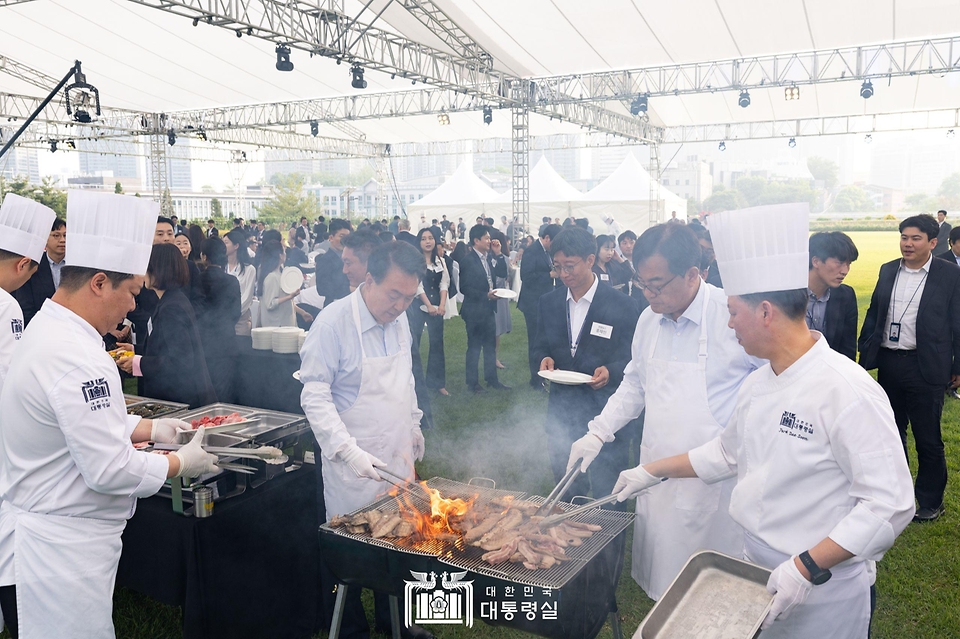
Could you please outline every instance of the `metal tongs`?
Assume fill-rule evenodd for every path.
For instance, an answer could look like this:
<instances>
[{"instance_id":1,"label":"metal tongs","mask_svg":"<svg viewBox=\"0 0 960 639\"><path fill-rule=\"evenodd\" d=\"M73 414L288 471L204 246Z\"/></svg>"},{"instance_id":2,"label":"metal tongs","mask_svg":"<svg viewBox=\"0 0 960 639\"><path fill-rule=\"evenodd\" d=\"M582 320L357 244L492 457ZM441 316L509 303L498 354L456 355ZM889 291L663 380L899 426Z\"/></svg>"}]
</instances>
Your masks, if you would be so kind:
<instances>
[{"instance_id":1,"label":"metal tongs","mask_svg":"<svg viewBox=\"0 0 960 639\"><path fill-rule=\"evenodd\" d=\"M251 459L273 460L285 458L285 456L280 449L268 446L263 446L255 448L218 447L202 445L202 449L206 452L221 457L231 457ZM152 447L156 450L162 450L177 451L186 444L171 444L158 442Z\"/></svg>"},{"instance_id":2,"label":"metal tongs","mask_svg":"<svg viewBox=\"0 0 960 639\"><path fill-rule=\"evenodd\" d=\"M566 474L548 496L543 504L537 510L534 514L536 516L548 514L554 506L564 495L580 472L580 467L579 463L583 458L577 460L577 463L568 470Z\"/></svg>"},{"instance_id":3,"label":"metal tongs","mask_svg":"<svg viewBox=\"0 0 960 639\"><path fill-rule=\"evenodd\" d=\"M588 502L578 507L560 514L549 516L537 523L541 529L555 526L567 519L595 509L599 507L618 500L619 494L612 494L605 497ZM667 480L667 478L661 478L661 483Z\"/></svg>"},{"instance_id":4,"label":"metal tongs","mask_svg":"<svg viewBox=\"0 0 960 639\"><path fill-rule=\"evenodd\" d=\"M429 497L420 485L415 482L411 482L406 479L395 474L381 467L375 467L375 469L382 479L414 497L421 499L426 498L429 502ZM409 487L412 484L420 488L421 492L419 494Z\"/></svg>"}]
</instances>

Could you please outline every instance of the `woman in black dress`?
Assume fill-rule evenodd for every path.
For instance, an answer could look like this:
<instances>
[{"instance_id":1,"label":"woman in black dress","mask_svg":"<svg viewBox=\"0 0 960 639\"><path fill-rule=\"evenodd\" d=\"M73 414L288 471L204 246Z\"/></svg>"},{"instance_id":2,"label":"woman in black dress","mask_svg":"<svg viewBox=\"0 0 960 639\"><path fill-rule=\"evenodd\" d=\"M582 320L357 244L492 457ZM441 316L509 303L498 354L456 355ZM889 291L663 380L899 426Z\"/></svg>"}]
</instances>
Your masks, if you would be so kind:
<instances>
[{"instance_id":1,"label":"woman in black dress","mask_svg":"<svg viewBox=\"0 0 960 639\"><path fill-rule=\"evenodd\" d=\"M419 297L408 309L408 317L415 348L419 348L425 324L429 332L429 350L425 378L428 387L436 390L443 395L450 395L445 388L445 360L443 344L443 323L448 297L450 278L445 261L439 255L437 247L438 239L429 228L424 228L418 233L417 240L427 265L427 271L423 278Z\"/></svg>"},{"instance_id":2,"label":"woman in black dress","mask_svg":"<svg viewBox=\"0 0 960 639\"><path fill-rule=\"evenodd\" d=\"M630 279L630 274L625 266L616 261L616 238L611 235L601 235L597 237L598 255L593 267L593 271L599 279L601 284L610 286L623 292L626 284Z\"/></svg>"}]
</instances>

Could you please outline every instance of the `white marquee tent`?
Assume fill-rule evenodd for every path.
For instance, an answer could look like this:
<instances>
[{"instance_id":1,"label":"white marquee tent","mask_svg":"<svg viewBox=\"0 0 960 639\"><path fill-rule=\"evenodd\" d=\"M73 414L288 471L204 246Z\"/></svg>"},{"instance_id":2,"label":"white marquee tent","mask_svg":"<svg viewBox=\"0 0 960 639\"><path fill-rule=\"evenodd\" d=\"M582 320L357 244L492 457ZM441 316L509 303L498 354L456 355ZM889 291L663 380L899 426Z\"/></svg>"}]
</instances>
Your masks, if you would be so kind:
<instances>
[{"instance_id":1,"label":"white marquee tent","mask_svg":"<svg viewBox=\"0 0 960 639\"><path fill-rule=\"evenodd\" d=\"M432 217L438 217L445 214L452 220L457 217L472 219L481 214L492 215L499 211L498 201L500 196L473 172L469 162L463 162L446 182L430 193L407 207L408 216L412 225L417 225L422 214L428 223Z\"/></svg>"},{"instance_id":2,"label":"white marquee tent","mask_svg":"<svg viewBox=\"0 0 960 639\"><path fill-rule=\"evenodd\" d=\"M535 227L539 225L539 220L545 216L565 218L572 214L576 215L583 199L583 193L572 186L553 168L545 157L541 157L529 173L529 200L531 224ZM511 217L513 191L509 189L498 197L498 206L497 217L504 216Z\"/></svg>"}]
</instances>

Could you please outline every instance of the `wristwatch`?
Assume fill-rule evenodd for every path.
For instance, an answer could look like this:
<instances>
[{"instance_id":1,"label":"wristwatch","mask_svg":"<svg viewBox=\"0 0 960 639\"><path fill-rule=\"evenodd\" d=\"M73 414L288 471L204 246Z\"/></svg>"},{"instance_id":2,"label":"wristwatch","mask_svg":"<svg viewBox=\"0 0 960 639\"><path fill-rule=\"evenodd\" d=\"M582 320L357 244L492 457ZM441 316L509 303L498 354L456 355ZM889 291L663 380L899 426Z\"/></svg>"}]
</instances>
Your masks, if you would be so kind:
<instances>
[{"instance_id":1,"label":"wristwatch","mask_svg":"<svg viewBox=\"0 0 960 639\"><path fill-rule=\"evenodd\" d=\"M807 550L799 554L799 559L811 575L810 581L816 586L821 585L826 582L831 578L832 574L829 569L821 569L813 559Z\"/></svg>"}]
</instances>

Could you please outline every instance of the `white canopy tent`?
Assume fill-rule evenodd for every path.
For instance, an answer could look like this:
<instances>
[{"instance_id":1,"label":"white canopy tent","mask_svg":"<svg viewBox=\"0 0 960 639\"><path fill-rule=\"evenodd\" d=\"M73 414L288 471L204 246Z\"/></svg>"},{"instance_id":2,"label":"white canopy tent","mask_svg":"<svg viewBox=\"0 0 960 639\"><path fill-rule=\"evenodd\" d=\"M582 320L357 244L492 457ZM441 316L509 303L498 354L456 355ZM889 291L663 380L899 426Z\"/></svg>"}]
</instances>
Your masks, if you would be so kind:
<instances>
[{"instance_id":1,"label":"white canopy tent","mask_svg":"<svg viewBox=\"0 0 960 639\"><path fill-rule=\"evenodd\" d=\"M497 203L500 196L473 172L469 162L463 162L447 180L435 190L407 207L408 215L412 225L418 226L421 214L425 217L428 225L432 217L447 215L450 220L460 216L470 220L479 215L491 216L500 210Z\"/></svg>"},{"instance_id":2,"label":"white canopy tent","mask_svg":"<svg viewBox=\"0 0 960 639\"><path fill-rule=\"evenodd\" d=\"M529 173L529 204L532 227L539 227L539 220L545 216L564 219L571 214L577 215L584 195L560 176L545 157L541 157ZM512 217L512 190L508 189L505 193L498 196L498 205L497 216Z\"/></svg>"}]
</instances>

